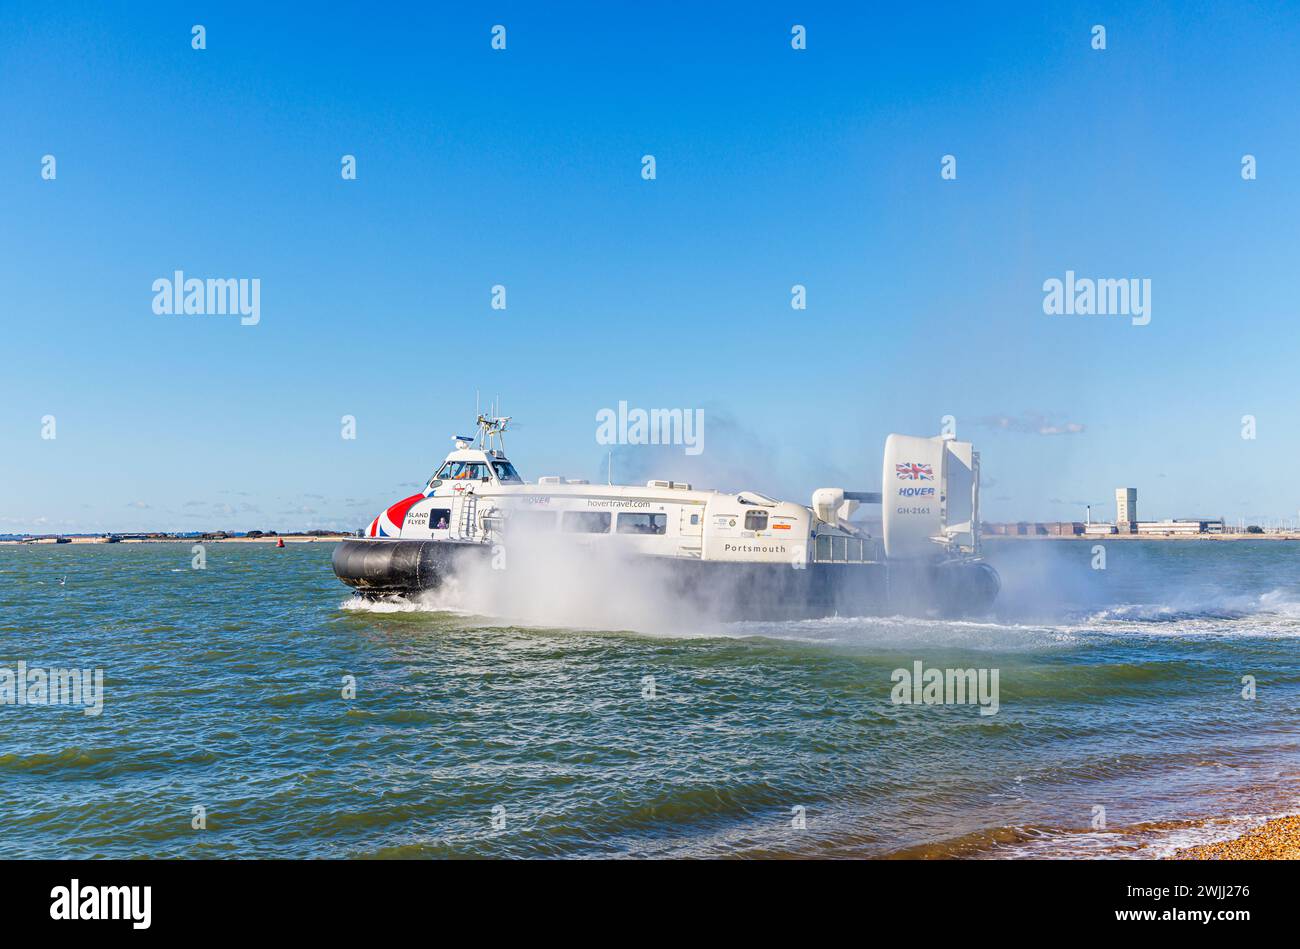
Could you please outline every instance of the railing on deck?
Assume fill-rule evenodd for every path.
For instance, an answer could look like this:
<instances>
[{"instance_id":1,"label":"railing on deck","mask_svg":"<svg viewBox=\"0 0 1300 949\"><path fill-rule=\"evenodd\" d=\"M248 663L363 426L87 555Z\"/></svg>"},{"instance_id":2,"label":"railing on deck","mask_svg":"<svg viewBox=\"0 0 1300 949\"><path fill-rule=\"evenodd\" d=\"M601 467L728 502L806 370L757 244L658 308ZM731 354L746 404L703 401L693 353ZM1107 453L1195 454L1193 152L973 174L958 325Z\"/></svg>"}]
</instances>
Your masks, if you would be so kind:
<instances>
[{"instance_id":1,"label":"railing on deck","mask_svg":"<svg viewBox=\"0 0 1300 949\"><path fill-rule=\"evenodd\" d=\"M874 538L861 538L842 535L820 534L815 537L813 561L820 563L855 563L874 562L880 559L879 541Z\"/></svg>"}]
</instances>

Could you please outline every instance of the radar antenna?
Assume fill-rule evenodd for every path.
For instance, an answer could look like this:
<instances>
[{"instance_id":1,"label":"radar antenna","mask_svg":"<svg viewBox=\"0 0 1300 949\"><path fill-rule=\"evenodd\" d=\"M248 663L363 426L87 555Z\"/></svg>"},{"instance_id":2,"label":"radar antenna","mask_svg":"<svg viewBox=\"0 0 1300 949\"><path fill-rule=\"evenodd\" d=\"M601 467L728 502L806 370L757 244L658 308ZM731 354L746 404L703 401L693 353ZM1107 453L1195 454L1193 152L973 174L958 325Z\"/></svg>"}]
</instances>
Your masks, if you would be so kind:
<instances>
[{"instance_id":1,"label":"radar antenna","mask_svg":"<svg viewBox=\"0 0 1300 949\"><path fill-rule=\"evenodd\" d=\"M486 451L494 450L499 446L500 451L504 456L504 434L512 417L488 416L480 414L477 419L479 443L479 448Z\"/></svg>"}]
</instances>

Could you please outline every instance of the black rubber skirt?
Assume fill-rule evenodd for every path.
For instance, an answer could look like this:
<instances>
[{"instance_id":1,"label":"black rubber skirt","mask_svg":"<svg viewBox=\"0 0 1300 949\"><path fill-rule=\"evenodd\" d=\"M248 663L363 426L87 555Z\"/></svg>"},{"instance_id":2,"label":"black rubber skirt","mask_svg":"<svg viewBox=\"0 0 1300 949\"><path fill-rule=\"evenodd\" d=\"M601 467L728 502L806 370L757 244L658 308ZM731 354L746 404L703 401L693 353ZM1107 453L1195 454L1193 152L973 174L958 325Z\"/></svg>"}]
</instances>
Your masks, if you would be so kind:
<instances>
[{"instance_id":1,"label":"black rubber skirt","mask_svg":"<svg viewBox=\"0 0 1300 949\"><path fill-rule=\"evenodd\" d=\"M480 544L458 544L445 542L406 540L358 540L341 541L332 554L332 566L336 576L346 584L364 593L373 595L408 594L437 588L446 577L467 560L484 558L490 555L490 548Z\"/></svg>"}]
</instances>

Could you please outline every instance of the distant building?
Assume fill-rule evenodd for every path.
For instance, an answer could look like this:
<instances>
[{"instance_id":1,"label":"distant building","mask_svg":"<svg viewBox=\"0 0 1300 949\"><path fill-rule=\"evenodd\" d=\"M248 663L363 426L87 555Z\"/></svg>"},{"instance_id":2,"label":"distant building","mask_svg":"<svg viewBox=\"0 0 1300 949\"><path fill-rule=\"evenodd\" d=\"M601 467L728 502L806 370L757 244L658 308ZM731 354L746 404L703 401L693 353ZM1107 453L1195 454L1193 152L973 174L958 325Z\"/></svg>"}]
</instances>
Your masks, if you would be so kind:
<instances>
[{"instance_id":1,"label":"distant building","mask_svg":"<svg viewBox=\"0 0 1300 949\"><path fill-rule=\"evenodd\" d=\"M1091 521L1087 522L982 522L982 532L988 536L1081 536L1094 537L1121 534L1132 534L1152 536L1166 536L1227 533L1223 518L1179 518L1156 521L1111 523Z\"/></svg>"},{"instance_id":2,"label":"distant building","mask_svg":"<svg viewBox=\"0 0 1300 949\"><path fill-rule=\"evenodd\" d=\"M1116 500L1116 527L1118 532L1125 533L1134 533L1137 529L1137 490L1133 488L1117 488L1115 492Z\"/></svg>"}]
</instances>

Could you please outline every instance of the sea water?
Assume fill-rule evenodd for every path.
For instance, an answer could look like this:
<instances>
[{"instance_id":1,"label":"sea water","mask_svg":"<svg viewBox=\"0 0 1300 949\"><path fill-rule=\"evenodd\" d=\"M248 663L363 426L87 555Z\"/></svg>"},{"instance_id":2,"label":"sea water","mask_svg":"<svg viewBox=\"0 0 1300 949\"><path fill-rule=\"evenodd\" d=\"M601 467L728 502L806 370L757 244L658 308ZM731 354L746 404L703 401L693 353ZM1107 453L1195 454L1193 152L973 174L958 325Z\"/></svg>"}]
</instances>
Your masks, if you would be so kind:
<instances>
[{"instance_id":1,"label":"sea water","mask_svg":"<svg viewBox=\"0 0 1300 949\"><path fill-rule=\"evenodd\" d=\"M1090 541L991 541L988 554L1003 576L1004 593L990 615L954 620L935 617L837 617L802 622L711 624L681 618L636 629L568 628L465 611L453 593L375 604L354 600L329 570L330 544L207 544L205 569L194 569L189 544L0 546L0 669L102 671L102 710L50 700L0 706L0 857L901 856L1161 856L1185 844L1228 836L1268 815L1296 811L1300 756L1300 545L1279 541L1109 541L1102 570ZM897 673L916 669L997 671L997 713L973 702L899 702ZM587 597L617 597L620 591L594 583Z\"/></svg>"}]
</instances>

